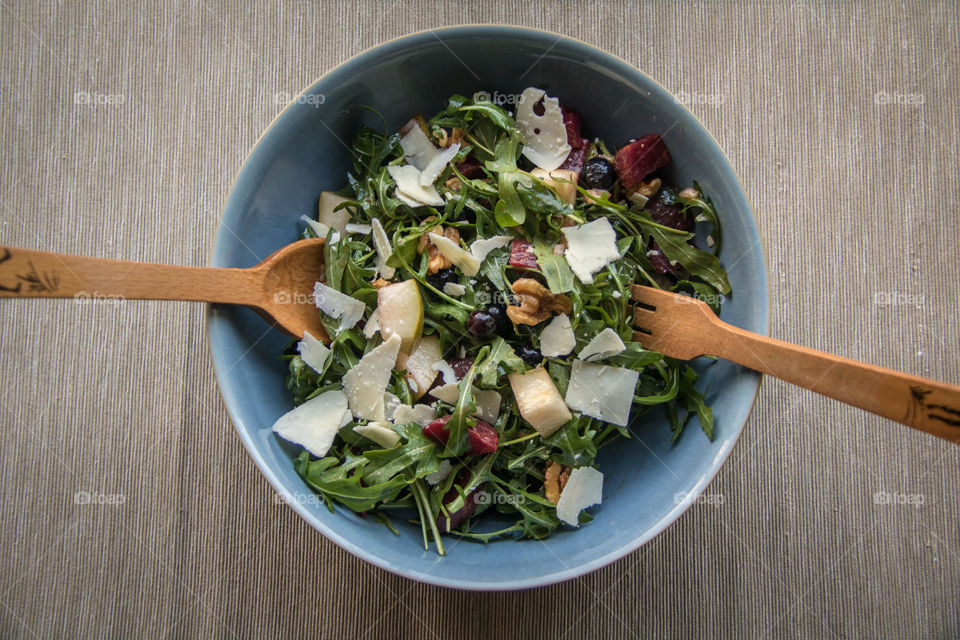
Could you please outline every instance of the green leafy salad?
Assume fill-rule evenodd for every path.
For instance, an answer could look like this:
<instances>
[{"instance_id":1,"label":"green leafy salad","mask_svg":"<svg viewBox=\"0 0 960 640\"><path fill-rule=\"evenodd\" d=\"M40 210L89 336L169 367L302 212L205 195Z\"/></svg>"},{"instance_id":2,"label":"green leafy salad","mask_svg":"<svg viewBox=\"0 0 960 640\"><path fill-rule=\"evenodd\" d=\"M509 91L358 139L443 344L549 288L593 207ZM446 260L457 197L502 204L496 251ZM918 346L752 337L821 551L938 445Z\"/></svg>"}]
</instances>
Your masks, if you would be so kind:
<instances>
[{"instance_id":1,"label":"green leafy salad","mask_svg":"<svg viewBox=\"0 0 960 640\"><path fill-rule=\"evenodd\" d=\"M320 194L318 217L305 217L305 237L325 237L325 266L313 293L328 336L306 335L286 348L287 384L297 407L274 424L275 434L304 448L292 463L305 482L333 510L334 502L396 530L395 523L409 521L422 528L424 546L444 554L443 534L485 542L502 537L545 538L561 526L576 527L591 520L587 508L601 503L603 475L595 460L601 447L629 434L633 422L662 405L674 440L694 415L711 440L714 422L691 366L645 349L635 337L630 289L633 282L685 293L707 301L716 311L731 286L718 258L722 235L716 210L697 184L681 187L669 183L670 153L657 132L632 140L617 150L582 135L581 115L534 87L515 97L515 115L492 103L453 95L445 109L428 120L418 115L396 132L362 127L352 143L352 163L344 189Z\"/></svg>"}]
</instances>

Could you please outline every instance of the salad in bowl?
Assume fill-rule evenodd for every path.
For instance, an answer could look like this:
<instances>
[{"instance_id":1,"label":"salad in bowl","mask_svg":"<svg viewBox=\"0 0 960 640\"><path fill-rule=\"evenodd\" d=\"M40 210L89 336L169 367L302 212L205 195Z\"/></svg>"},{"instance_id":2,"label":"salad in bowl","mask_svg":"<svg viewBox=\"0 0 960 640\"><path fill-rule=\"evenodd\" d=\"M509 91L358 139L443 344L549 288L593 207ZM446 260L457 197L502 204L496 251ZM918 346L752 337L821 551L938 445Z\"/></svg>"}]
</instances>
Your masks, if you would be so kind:
<instances>
[{"instance_id":1,"label":"salad in bowl","mask_svg":"<svg viewBox=\"0 0 960 640\"><path fill-rule=\"evenodd\" d=\"M333 510L335 503L394 529L408 520L422 529L423 544L444 555L444 535L485 542L504 537L543 539L561 527L577 527L600 515L604 472L595 461L599 448L630 436L631 427L647 412L663 406L669 425L662 437L677 439L694 416L708 439L713 437L713 416L691 366L643 348L634 333L630 285L635 282L685 293L707 301L717 313L731 286L719 259L722 228L712 201L698 186L669 184L663 171L673 160L658 131L629 132L638 136L617 150L588 135L590 124L541 89L531 86L516 97L514 114L482 97L451 96L445 109L427 119L417 114L396 132L362 127L351 144L352 163L343 189L320 193L318 216L304 217L304 236L325 238L325 264L313 294L327 334L291 342L281 356L288 361L287 385L296 406L272 427L277 436L303 448L291 463L305 482Z\"/></svg>"}]
</instances>

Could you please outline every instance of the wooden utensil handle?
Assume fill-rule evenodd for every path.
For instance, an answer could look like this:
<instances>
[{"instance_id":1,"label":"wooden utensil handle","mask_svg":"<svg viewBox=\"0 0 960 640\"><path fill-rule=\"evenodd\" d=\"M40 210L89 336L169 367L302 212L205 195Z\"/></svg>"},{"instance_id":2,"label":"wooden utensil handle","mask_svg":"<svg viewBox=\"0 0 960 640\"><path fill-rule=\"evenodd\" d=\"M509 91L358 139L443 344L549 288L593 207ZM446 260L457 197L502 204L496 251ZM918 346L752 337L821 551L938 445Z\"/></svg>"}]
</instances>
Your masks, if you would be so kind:
<instances>
[{"instance_id":1,"label":"wooden utensil handle","mask_svg":"<svg viewBox=\"0 0 960 640\"><path fill-rule=\"evenodd\" d=\"M186 267L95 258L31 250L0 245L0 297L39 297L93 299L103 298L124 299L183 300L244 304L256 299L252 294L263 283L262 275L257 270Z\"/></svg>"},{"instance_id":2,"label":"wooden utensil handle","mask_svg":"<svg viewBox=\"0 0 960 640\"><path fill-rule=\"evenodd\" d=\"M895 371L765 337L717 321L720 331L715 343L720 350L712 354L918 429L956 443L960 443L960 387Z\"/></svg>"}]
</instances>

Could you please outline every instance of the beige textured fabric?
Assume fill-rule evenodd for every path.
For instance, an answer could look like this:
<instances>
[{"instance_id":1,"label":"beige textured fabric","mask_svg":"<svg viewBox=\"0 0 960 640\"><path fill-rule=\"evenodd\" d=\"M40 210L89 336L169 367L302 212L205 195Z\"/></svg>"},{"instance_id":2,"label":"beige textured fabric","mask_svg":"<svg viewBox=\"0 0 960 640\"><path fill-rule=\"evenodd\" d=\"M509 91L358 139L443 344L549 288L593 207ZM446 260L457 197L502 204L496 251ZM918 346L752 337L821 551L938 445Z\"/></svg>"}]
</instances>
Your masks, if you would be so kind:
<instances>
[{"instance_id":1,"label":"beige textured fabric","mask_svg":"<svg viewBox=\"0 0 960 640\"><path fill-rule=\"evenodd\" d=\"M959 637L960 449L774 380L766 380L745 434L708 492L719 505L698 505L642 550L583 579L524 593L470 594L416 584L367 565L324 539L275 498L233 431L213 379L200 304L139 302L4 301L0 301L0 435L0 636L7 637L534 637ZM506 22L536 26L576 36L628 60L687 101L728 154L753 204L763 233L772 289L772 331L774 336L927 376L960 383L958 159L960 89L958 7L954 2L870 8L811 3L638 5L592 0L564 5L490 2L324 3L302 1L251 6L235 3L0 3L0 138L0 242L29 248L190 265L206 263L222 203L245 154L279 109L274 94L297 92L324 71L365 48L410 31L464 22ZM911 504L877 505L879 491Z\"/></svg>"}]
</instances>

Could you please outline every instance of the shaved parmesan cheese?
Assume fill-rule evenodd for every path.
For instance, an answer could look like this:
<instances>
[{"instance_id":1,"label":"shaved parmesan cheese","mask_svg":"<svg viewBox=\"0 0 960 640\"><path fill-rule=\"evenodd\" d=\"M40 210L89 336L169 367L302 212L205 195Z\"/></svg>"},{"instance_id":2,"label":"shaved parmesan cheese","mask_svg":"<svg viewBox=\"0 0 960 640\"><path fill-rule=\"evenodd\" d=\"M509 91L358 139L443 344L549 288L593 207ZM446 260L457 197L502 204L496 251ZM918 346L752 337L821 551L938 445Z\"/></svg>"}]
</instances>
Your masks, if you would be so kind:
<instances>
[{"instance_id":1,"label":"shaved parmesan cheese","mask_svg":"<svg viewBox=\"0 0 960 640\"><path fill-rule=\"evenodd\" d=\"M318 209L318 221L328 227L336 229L341 235L345 235L345 228L350 219L351 215L349 211L345 208L339 210L335 210L335 208L350 199L342 197L330 191L325 191L320 194Z\"/></svg>"},{"instance_id":2,"label":"shaved parmesan cheese","mask_svg":"<svg viewBox=\"0 0 960 640\"><path fill-rule=\"evenodd\" d=\"M399 408L402 404L398 396L390 392L385 392L384 396L385 420L391 420L397 408Z\"/></svg>"},{"instance_id":3,"label":"shaved parmesan cheese","mask_svg":"<svg viewBox=\"0 0 960 640\"><path fill-rule=\"evenodd\" d=\"M405 204L411 208L415 208L419 207L426 206L425 203L420 202L414 199L410 198L406 196L397 188L395 191L395 196L404 204Z\"/></svg>"},{"instance_id":4,"label":"shaved parmesan cheese","mask_svg":"<svg viewBox=\"0 0 960 640\"><path fill-rule=\"evenodd\" d=\"M582 283L590 285L593 281L593 275L607 265L620 257L616 242L616 233L607 219L603 217L579 227L568 227L562 229L567 241L565 256L571 269Z\"/></svg>"},{"instance_id":5,"label":"shaved parmesan cheese","mask_svg":"<svg viewBox=\"0 0 960 640\"><path fill-rule=\"evenodd\" d=\"M451 296L458 297L462 296L466 293L466 288L462 285L458 283L449 282L444 284L443 291L444 293Z\"/></svg>"},{"instance_id":6,"label":"shaved parmesan cheese","mask_svg":"<svg viewBox=\"0 0 960 640\"><path fill-rule=\"evenodd\" d=\"M584 509L602 502L603 474L597 470L590 467L580 467L572 470L566 484L563 489L556 506L557 517L562 521L572 526L577 527L579 523L579 513Z\"/></svg>"},{"instance_id":7,"label":"shaved parmesan cheese","mask_svg":"<svg viewBox=\"0 0 960 640\"><path fill-rule=\"evenodd\" d=\"M564 400L569 408L589 416L621 426L627 426L639 372L634 370L574 360L567 392Z\"/></svg>"},{"instance_id":8,"label":"shaved parmesan cheese","mask_svg":"<svg viewBox=\"0 0 960 640\"><path fill-rule=\"evenodd\" d=\"M480 265L480 261L470 253L464 250L456 243L447 237L431 232L429 235L431 242L436 246L440 253L458 267L466 276L475 276L479 271Z\"/></svg>"},{"instance_id":9,"label":"shaved parmesan cheese","mask_svg":"<svg viewBox=\"0 0 960 640\"><path fill-rule=\"evenodd\" d=\"M366 308L364 303L348 295L331 288L317 281L314 288L314 300L316 305L322 312L335 319L340 319L339 331L351 328L362 318Z\"/></svg>"},{"instance_id":10,"label":"shaved parmesan cheese","mask_svg":"<svg viewBox=\"0 0 960 640\"><path fill-rule=\"evenodd\" d=\"M616 355L624 351L625 346L622 340L617 333L613 329L608 327L596 335L578 354L580 359L587 361L595 361Z\"/></svg>"},{"instance_id":11,"label":"shaved parmesan cheese","mask_svg":"<svg viewBox=\"0 0 960 640\"><path fill-rule=\"evenodd\" d=\"M539 167L548 171L561 167L572 149L567 142L567 133L557 98L548 97L543 90L532 87L523 90L517 109L516 122L520 129L524 145L521 153ZM533 107L542 101L544 109L543 115L536 115Z\"/></svg>"},{"instance_id":12,"label":"shaved parmesan cheese","mask_svg":"<svg viewBox=\"0 0 960 640\"><path fill-rule=\"evenodd\" d=\"M470 253L481 263L489 253L495 249L505 246L513 240L513 236L501 235L483 239L476 239L470 246Z\"/></svg>"},{"instance_id":13,"label":"shaved parmesan cheese","mask_svg":"<svg viewBox=\"0 0 960 640\"><path fill-rule=\"evenodd\" d=\"M392 419L393 423L399 425L404 424L415 423L421 426L425 425L435 419L436 415L436 410L431 406L424 404L418 404L413 406L401 404L395 411Z\"/></svg>"},{"instance_id":14,"label":"shaved parmesan cheese","mask_svg":"<svg viewBox=\"0 0 960 640\"><path fill-rule=\"evenodd\" d=\"M576 338L569 318L565 313L553 317L541 333L540 338L541 354L546 357L555 357L568 355L576 345Z\"/></svg>"},{"instance_id":15,"label":"shaved parmesan cheese","mask_svg":"<svg viewBox=\"0 0 960 640\"><path fill-rule=\"evenodd\" d=\"M420 182L421 186L425 186L432 185L455 155L459 152L460 144L453 144L447 148L439 151L432 157L427 165L422 170L420 177Z\"/></svg>"},{"instance_id":16,"label":"shaved parmesan cheese","mask_svg":"<svg viewBox=\"0 0 960 640\"><path fill-rule=\"evenodd\" d=\"M438 484L446 479L452 471L453 467L449 460L444 459L439 462L438 470L432 473L428 474L424 477L427 483L433 486Z\"/></svg>"},{"instance_id":17,"label":"shaved parmesan cheese","mask_svg":"<svg viewBox=\"0 0 960 640\"><path fill-rule=\"evenodd\" d=\"M322 457L327 453L342 423L344 416L349 417L347 396L341 390L331 390L307 401L284 415L275 422L272 428L275 433L287 441L300 445L315 456Z\"/></svg>"},{"instance_id":18,"label":"shaved parmesan cheese","mask_svg":"<svg viewBox=\"0 0 960 640\"><path fill-rule=\"evenodd\" d=\"M457 384L458 379L451 365L446 360L441 359L431 364L431 369L440 372L445 384Z\"/></svg>"},{"instance_id":19,"label":"shaved parmesan cheese","mask_svg":"<svg viewBox=\"0 0 960 640\"><path fill-rule=\"evenodd\" d=\"M412 165L388 165L387 170L396 183L396 193L398 197L403 196L412 201L420 203L416 205L411 205L407 202L408 206L420 206L427 205L440 206L444 204L444 200L433 186L423 186L420 182L421 173L418 168Z\"/></svg>"},{"instance_id":20,"label":"shaved parmesan cheese","mask_svg":"<svg viewBox=\"0 0 960 640\"><path fill-rule=\"evenodd\" d=\"M495 423L499 416L502 398L496 390L481 390L474 386L471 389L474 397L476 408L473 415L491 424ZM458 383L451 383L435 388L430 392L435 398L455 405L459 399L460 392Z\"/></svg>"},{"instance_id":21,"label":"shaved parmesan cheese","mask_svg":"<svg viewBox=\"0 0 960 640\"><path fill-rule=\"evenodd\" d=\"M388 280L393 278L396 271L394 267L387 265L387 261L393 252L391 243L383 227L378 218L372 218L371 223L374 246L377 252L376 269L380 276Z\"/></svg>"},{"instance_id":22,"label":"shaved parmesan cheese","mask_svg":"<svg viewBox=\"0 0 960 640\"><path fill-rule=\"evenodd\" d=\"M345 225L345 232L349 234L350 233L357 233L362 235L366 235L370 234L372 230L372 226L368 224L358 224L350 223Z\"/></svg>"},{"instance_id":23,"label":"shaved parmesan cheese","mask_svg":"<svg viewBox=\"0 0 960 640\"><path fill-rule=\"evenodd\" d=\"M326 238L330 230L329 226L321 222L315 221L304 215L299 218L308 224L318 238ZM335 231L329 240L333 243L339 242L340 233Z\"/></svg>"},{"instance_id":24,"label":"shaved parmesan cheese","mask_svg":"<svg viewBox=\"0 0 960 640\"><path fill-rule=\"evenodd\" d=\"M370 422L370 424L354 426L353 431L365 437L386 449L395 447L400 442L400 435L393 430L389 422Z\"/></svg>"},{"instance_id":25,"label":"shaved parmesan cheese","mask_svg":"<svg viewBox=\"0 0 960 640\"><path fill-rule=\"evenodd\" d=\"M298 351L303 361L318 373L322 373L327 360L331 352L329 348L321 341L313 337L310 333L305 331L303 340L298 343Z\"/></svg>"},{"instance_id":26,"label":"shaved parmesan cheese","mask_svg":"<svg viewBox=\"0 0 960 640\"><path fill-rule=\"evenodd\" d=\"M401 341L399 335L394 335L368 353L343 376L343 386L348 398L350 410L356 418L377 421L385 420L384 392L391 376L394 363L399 352Z\"/></svg>"},{"instance_id":27,"label":"shaved parmesan cheese","mask_svg":"<svg viewBox=\"0 0 960 640\"><path fill-rule=\"evenodd\" d=\"M405 159L419 171L425 169L437 152L436 148L416 121L411 119L404 127L405 131L400 139L400 144L404 153Z\"/></svg>"},{"instance_id":28,"label":"shaved parmesan cheese","mask_svg":"<svg viewBox=\"0 0 960 640\"><path fill-rule=\"evenodd\" d=\"M366 323L363 330L363 333L366 338L371 339L380 328L379 323L379 310L375 309Z\"/></svg>"}]
</instances>

